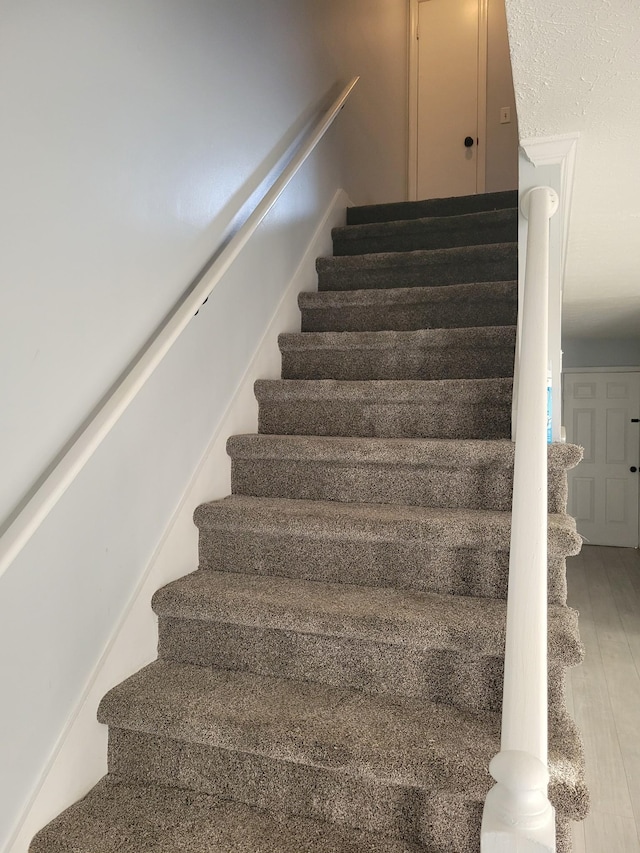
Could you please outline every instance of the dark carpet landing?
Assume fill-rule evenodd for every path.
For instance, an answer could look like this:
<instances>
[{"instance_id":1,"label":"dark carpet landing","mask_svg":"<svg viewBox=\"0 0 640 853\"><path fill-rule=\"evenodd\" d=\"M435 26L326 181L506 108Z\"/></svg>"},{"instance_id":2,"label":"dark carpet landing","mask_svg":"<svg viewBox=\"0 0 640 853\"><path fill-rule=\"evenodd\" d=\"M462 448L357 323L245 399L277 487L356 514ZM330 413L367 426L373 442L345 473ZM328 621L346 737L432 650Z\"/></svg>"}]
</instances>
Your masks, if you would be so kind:
<instances>
[{"instance_id":1,"label":"dark carpet landing","mask_svg":"<svg viewBox=\"0 0 640 853\"><path fill-rule=\"evenodd\" d=\"M318 260L319 292L301 294L302 333L282 335L283 379L258 382L259 434L230 438L233 496L198 507L194 518L200 532L200 570L156 592L152 604L159 618L159 659L111 691L101 702L98 719L109 726L109 774L83 799L42 830L30 847L36 853L479 853L482 804L492 782L486 767L499 748L513 461L510 420L517 297L517 196L512 193L351 209L346 227L334 230L335 257ZM550 797L556 809L559 853L571 851L569 821L583 819L588 807L580 738L563 702L565 671L583 659L575 612L566 607L565 558L579 550L580 540L566 511L567 470L580 460L579 448L552 444L549 451L549 720Z\"/></svg>"}]
</instances>

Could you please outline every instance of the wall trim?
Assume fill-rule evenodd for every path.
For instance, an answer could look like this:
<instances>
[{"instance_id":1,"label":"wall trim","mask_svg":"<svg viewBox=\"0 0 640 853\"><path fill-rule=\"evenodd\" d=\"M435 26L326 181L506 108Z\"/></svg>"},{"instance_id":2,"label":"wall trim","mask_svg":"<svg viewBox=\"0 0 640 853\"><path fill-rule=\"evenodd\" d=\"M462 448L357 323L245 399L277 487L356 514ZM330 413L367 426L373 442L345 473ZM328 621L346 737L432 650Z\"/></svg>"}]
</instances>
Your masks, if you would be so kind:
<instances>
[{"instance_id":1,"label":"wall trim","mask_svg":"<svg viewBox=\"0 0 640 853\"><path fill-rule=\"evenodd\" d=\"M580 132L575 132L551 136L526 138L520 140L520 145L526 158L536 167L559 165L561 170L560 178L561 182L559 197L559 209L563 218L562 229L561 265L563 282L565 274L571 209L578 143Z\"/></svg>"},{"instance_id":2,"label":"wall trim","mask_svg":"<svg viewBox=\"0 0 640 853\"><path fill-rule=\"evenodd\" d=\"M280 376L280 355L277 344L278 332L299 330L301 321L296 297L300 291L317 289L316 257L332 253L331 228L346 224L346 208L352 204L344 190L338 189L322 217L280 301L252 355L233 396L223 413L205 450L134 592L119 617L99 659L94 667L76 704L69 714L58 739L4 849L4 853L26 853L33 835L63 810L80 798L106 773L107 727L96 723L97 705L108 690L157 657L157 620L150 608L151 597L158 588L197 569L197 533L192 520L193 512L198 504L228 495L230 491L230 461L226 451L226 440L231 433L257 431L257 403L252 389L257 378L275 378Z\"/></svg>"}]
</instances>

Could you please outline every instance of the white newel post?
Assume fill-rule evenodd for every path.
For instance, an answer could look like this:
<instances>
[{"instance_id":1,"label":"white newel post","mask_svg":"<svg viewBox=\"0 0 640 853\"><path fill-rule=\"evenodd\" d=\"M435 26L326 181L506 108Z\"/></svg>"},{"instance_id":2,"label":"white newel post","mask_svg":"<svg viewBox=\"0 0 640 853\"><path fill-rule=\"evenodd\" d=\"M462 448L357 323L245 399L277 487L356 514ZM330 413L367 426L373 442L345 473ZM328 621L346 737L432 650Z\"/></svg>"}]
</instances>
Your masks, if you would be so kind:
<instances>
[{"instance_id":1,"label":"white newel post","mask_svg":"<svg viewBox=\"0 0 640 853\"><path fill-rule=\"evenodd\" d=\"M547 715L547 393L549 246L549 220L558 208L558 195L549 187L535 187L522 196L521 211L528 220L527 252L523 308L520 326L517 415L517 435L515 455L502 721L501 750L492 760L489 769L496 783L486 797L481 832L481 851L487 853L555 853L555 813L547 798Z\"/></svg>"}]
</instances>

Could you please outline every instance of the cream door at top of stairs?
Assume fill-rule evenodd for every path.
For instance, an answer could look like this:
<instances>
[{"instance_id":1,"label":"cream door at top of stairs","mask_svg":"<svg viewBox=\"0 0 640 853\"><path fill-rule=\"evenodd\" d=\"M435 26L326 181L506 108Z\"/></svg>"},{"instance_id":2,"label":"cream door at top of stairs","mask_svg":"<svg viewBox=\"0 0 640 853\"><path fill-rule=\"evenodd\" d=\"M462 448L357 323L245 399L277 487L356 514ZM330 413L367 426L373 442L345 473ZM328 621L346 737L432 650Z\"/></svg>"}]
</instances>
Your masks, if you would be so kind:
<instances>
[{"instance_id":1,"label":"cream door at top of stairs","mask_svg":"<svg viewBox=\"0 0 640 853\"><path fill-rule=\"evenodd\" d=\"M114 390L79 435L76 440L16 516L8 524L0 539L0 576L4 573L63 495L169 351L195 314L223 277L292 179L319 143L347 101L359 79L354 77L327 110L323 112L305 136L292 158L241 227L215 256L215 261L183 295L163 322L124 371Z\"/></svg>"},{"instance_id":2,"label":"cream door at top of stairs","mask_svg":"<svg viewBox=\"0 0 640 853\"><path fill-rule=\"evenodd\" d=\"M483 193L485 189L487 120L488 0L410 0L409 40L408 199ZM472 141L470 148L465 146L465 137Z\"/></svg>"},{"instance_id":3,"label":"cream door at top of stairs","mask_svg":"<svg viewBox=\"0 0 640 853\"><path fill-rule=\"evenodd\" d=\"M523 309L519 318L514 385L516 416L514 473L502 721L501 750L490 763L490 771L497 784L490 790L485 802L481 833L481 853L534 853L555 853L555 814L546 794L549 776L547 764L547 524L547 375L550 218L558 208L558 195L550 187L534 187L523 196L521 209L528 222L527 249Z\"/></svg>"}]
</instances>

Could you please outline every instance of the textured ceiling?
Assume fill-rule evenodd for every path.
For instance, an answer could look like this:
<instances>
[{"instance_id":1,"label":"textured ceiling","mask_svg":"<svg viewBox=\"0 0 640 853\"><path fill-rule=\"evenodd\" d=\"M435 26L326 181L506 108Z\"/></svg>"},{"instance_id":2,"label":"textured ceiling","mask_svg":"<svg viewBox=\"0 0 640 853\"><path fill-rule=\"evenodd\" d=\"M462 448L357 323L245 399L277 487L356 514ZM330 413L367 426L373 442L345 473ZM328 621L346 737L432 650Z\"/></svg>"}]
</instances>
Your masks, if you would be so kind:
<instances>
[{"instance_id":1,"label":"textured ceiling","mask_svg":"<svg viewBox=\"0 0 640 853\"><path fill-rule=\"evenodd\" d=\"M520 136L526 138L580 131L566 268L563 331L568 337L640 337L640 2L633 0L506 0Z\"/></svg>"}]
</instances>

